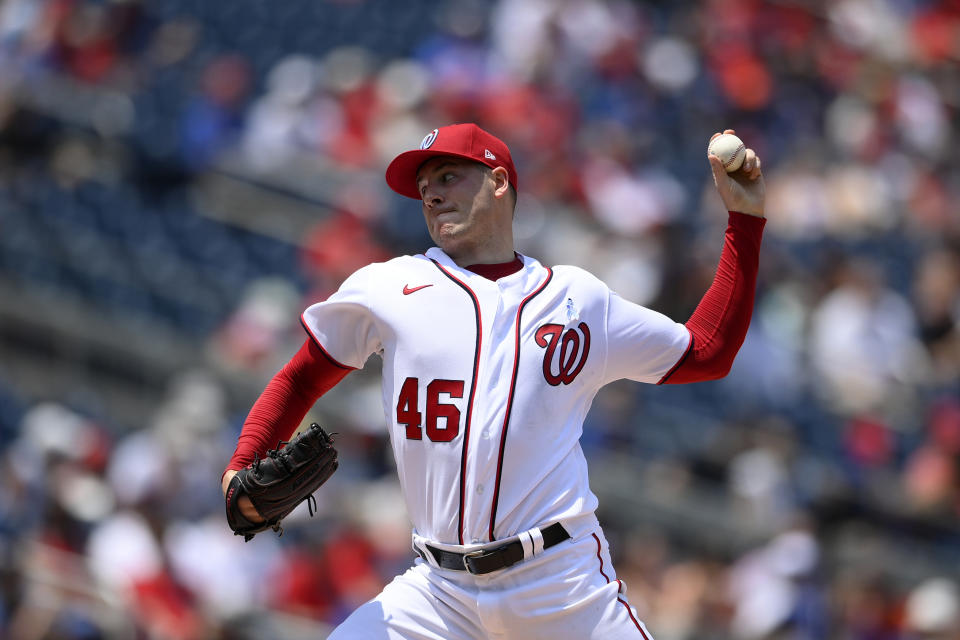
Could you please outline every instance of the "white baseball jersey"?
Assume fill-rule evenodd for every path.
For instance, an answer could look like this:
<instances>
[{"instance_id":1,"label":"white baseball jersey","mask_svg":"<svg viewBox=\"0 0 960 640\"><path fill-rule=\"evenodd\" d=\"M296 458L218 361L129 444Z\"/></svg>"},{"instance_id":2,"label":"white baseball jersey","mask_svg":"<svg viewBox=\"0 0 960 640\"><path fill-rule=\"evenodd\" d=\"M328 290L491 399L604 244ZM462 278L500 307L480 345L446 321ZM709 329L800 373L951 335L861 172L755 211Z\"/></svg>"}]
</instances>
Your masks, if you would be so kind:
<instances>
[{"instance_id":1,"label":"white baseball jersey","mask_svg":"<svg viewBox=\"0 0 960 640\"><path fill-rule=\"evenodd\" d=\"M312 305L303 314L304 325L320 346L337 362L359 369L373 352L383 357L382 400L407 511L418 535L440 543L466 545L506 538L533 527L593 513L598 502L588 485L587 464L579 444L584 419L599 388L621 377L654 384L683 356L691 337L686 327L658 313L623 300L589 272L570 266L546 267L524 255L522 270L494 281L457 266L441 249L431 248L425 255L406 256L360 268L326 301Z\"/></svg>"}]
</instances>

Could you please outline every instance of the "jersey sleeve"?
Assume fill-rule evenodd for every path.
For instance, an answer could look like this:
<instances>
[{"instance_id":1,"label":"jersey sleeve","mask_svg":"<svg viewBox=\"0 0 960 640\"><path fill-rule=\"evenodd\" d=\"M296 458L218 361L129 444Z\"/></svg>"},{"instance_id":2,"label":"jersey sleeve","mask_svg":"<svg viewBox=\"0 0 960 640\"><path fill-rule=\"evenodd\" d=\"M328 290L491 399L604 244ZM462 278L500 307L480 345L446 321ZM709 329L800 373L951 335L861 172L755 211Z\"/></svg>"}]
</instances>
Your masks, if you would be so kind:
<instances>
[{"instance_id":1,"label":"jersey sleeve","mask_svg":"<svg viewBox=\"0 0 960 640\"><path fill-rule=\"evenodd\" d=\"M678 323L660 313L625 300L611 291L608 296L607 331L607 362L605 383L624 378L647 383L656 383L676 364L682 359L691 343L691 336L684 324Z\"/></svg>"},{"instance_id":2,"label":"jersey sleeve","mask_svg":"<svg viewBox=\"0 0 960 640\"><path fill-rule=\"evenodd\" d=\"M381 350L382 346L375 315L370 305L372 294L370 290L371 284L375 282L373 265L368 265L348 277L337 291L326 300L312 305L305 310L301 318L304 327L313 340L335 364L345 368L362 368L370 355Z\"/></svg>"}]
</instances>

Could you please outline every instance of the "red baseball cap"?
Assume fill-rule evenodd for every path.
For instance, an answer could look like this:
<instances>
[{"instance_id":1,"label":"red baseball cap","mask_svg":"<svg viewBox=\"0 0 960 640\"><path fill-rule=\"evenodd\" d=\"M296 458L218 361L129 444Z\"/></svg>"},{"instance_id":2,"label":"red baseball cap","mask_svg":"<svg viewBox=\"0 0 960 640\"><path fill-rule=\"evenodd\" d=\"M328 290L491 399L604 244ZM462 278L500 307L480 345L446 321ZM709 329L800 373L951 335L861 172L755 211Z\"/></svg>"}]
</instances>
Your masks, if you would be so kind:
<instances>
[{"instance_id":1,"label":"red baseball cap","mask_svg":"<svg viewBox=\"0 0 960 640\"><path fill-rule=\"evenodd\" d=\"M517 190L517 180L516 171L508 147L504 142L472 123L450 125L435 129L424 137L418 149L401 153L390 163L386 170L386 180L391 189L400 194L417 200L421 199L417 183L417 171L427 160L438 156L451 156L472 160L493 168L502 166L507 170L509 183Z\"/></svg>"}]
</instances>

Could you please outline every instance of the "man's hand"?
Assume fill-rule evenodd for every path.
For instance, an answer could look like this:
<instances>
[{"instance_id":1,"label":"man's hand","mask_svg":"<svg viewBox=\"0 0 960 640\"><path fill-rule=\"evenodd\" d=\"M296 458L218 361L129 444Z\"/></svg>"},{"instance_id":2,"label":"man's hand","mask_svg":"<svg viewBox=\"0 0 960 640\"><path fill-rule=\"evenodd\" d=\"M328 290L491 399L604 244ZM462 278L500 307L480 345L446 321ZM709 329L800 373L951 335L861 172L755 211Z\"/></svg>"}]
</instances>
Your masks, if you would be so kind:
<instances>
[{"instance_id":1,"label":"man's hand","mask_svg":"<svg viewBox=\"0 0 960 640\"><path fill-rule=\"evenodd\" d=\"M727 173L720 159L712 154L707 154L716 187L728 211L734 211L759 217L764 217L765 197L765 184L761 169L761 161L753 149L747 148L741 168L731 173ZM722 133L735 134L735 130L729 129ZM712 135L710 141L722 134L718 132Z\"/></svg>"},{"instance_id":2,"label":"man's hand","mask_svg":"<svg viewBox=\"0 0 960 640\"><path fill-rule=\"evenodd\" d=\"M236 535L242 535L247 542L258 533L270 528L282 535L282 522L300 503L307 501L311 516L318 507L313 493L330 479L338 467L338 454L331 437L315 421L305 430L293 436L289 442L279 441L276 449L267 450L262 458L258 454L252 463L234 473L225 473L222 482L227 522Z\"/></svg>"},{"instance_id":3,"label":"man's hand","mask_svg":"<svg viewBox=\"0 0 960 640\"><path fill-rule=\"evenodd\" d=\"M245 495L241 496L237 504L243 516L252 522L263 522L264 518L259 514L251 502L250 498ZM231 480L236 474L237 470L228 470L224 475L222 481L222 491L225 497Z\"/></svg>"}]
</instances>

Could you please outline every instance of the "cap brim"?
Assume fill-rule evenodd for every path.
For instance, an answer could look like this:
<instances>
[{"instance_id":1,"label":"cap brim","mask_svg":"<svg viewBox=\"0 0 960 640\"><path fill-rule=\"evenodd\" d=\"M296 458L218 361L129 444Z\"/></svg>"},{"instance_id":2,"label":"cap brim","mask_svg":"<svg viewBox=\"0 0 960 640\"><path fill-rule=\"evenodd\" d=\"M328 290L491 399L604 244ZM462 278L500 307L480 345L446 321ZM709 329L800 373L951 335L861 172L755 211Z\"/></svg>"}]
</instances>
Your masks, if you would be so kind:
<instances>
[{"instance_id":1,"label":"cap brim","mask_svg":"<svg viewBox=\"0 0 960 640\"><path fill-rule=\"evenodd\" d=\"M388 186L399 194L414 199L420 200L421 198L417 184L417 174L421 166L431 158L445 156L461 158L475 162L479 162L474 158L465 154L454 153L441 150L426 149L422 150L413 150L401 153L388 165L385 176Z\"/></svg>"}]
</instances>

